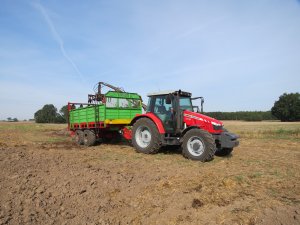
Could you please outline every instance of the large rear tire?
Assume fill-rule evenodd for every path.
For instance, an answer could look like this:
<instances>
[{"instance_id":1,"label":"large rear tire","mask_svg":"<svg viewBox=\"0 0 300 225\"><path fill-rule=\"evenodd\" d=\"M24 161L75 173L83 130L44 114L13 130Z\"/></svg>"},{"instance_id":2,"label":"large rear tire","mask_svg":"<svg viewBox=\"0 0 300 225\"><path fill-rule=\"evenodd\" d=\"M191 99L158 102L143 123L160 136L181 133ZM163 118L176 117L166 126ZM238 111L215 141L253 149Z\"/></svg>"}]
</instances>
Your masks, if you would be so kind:
<instances>
[{"instance_id":1,"label":"large rear tire","mask_svg":"<svg viewBox=\"0 0 300 225\"><path fill-rule=\"evenodd\" d=\"M75 135L75 142L79 145L83 145L84 144L83 135L84 137L83 131L79 130L76 130Z\"/></svg>"},{"instance_id":2,"label":"large rear tire","mask_svg":"<svg viewBox=\"0 0 300 225\"><path fill-rule=\"evenodd\" d=\"M147 118L141 118L136 121L133 126L132 131L132 143L135 148L137 152L148 154L154 154L158 152L161 146L161 140L160 135L156 126L153 121Z\"/></svg>"},{"instance_id":3,"label":"large rear tire","mask_svg":"<svg viewBox=\"0 0 300 225\"><path fill-rule=\"evenodd\" d=\"M83 133L83 137L84 145L87 146L91 146L95 145L96 141L96 136L94 131L90 130L85 130Z\"/></svg>"},{"instance_id":4,"label":"large rear tire","mask_svg":"<svg viewBox=\"0 0 300 225\"><path fill-rule=\"evenodd\" d=\"M187 158L194 160L202 161L203 162L212 160L216 151L216 147L214 138L211 134L204 130L197 129L194 129L187 131L183 138L182 150L182 154Z\"/></svg>"}]
</instances>

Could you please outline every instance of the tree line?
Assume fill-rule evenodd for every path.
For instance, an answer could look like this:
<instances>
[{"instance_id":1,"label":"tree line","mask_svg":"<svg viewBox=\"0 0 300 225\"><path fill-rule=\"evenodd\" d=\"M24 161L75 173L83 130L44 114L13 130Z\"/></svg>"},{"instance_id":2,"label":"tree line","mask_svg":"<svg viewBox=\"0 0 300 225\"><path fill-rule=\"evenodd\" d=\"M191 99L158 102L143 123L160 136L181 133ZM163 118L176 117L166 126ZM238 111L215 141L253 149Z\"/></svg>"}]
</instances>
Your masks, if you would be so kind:
<instances>
[{"instance_id":1,"label":"tree line","mask_svg":"<svg viewBox=\"0 0 300 225\"><path fill-rule=\"evenodd\" d=\"M35 122L38 123L66 123L68 120L68 114L67 105L63 106L58 112L57 108L52 104L45 104L42 109L38 110L34 115Z\"/></svg>"},{"instance_id":2,"label":"tree line","mask_svg":"<svg viewBox=\"0 0 300 225\"><path fill-rule=\"evenodd\" d=\"M277 118L276 117L272 115L271 111L240 111L236 112L209 112L203 113L206 115L214 118L220 120L236 120L253 121L272 120L277 120Z\"/></svg>"},{"instance_id":3,"label":"tree line","mask_svg":"<svg viewBox=\"0 0 300 225\"><path fill-rule=\"evenodd\" d=\"M8 117L6 121L11 122L17 122L20 121L16 118Z\"/></svg>"},{"instance_id":4,"label":"tree line","mask_svg":"<svg viewBox=\"0 0 300 225\"><path fill-rule=\"evenodd\" d=\"M255 121L270 120L274 120L278 119L284 122L300 121L300 93L283 93L279 98L274 104L270 111L251 111L229 112L209 112L205 114L211 117L221 120L236 120Z\"/></svg>"}]
</instances>

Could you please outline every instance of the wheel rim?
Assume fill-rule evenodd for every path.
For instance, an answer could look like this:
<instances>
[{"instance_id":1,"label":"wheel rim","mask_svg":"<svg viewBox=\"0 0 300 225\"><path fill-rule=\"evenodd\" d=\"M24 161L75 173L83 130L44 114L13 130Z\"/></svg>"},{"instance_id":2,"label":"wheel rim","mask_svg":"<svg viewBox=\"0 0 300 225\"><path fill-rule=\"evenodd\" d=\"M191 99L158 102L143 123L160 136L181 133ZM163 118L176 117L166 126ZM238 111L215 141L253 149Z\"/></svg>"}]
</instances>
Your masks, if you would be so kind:
<instances>
[{"instance_id":1,"label":"wheel rim","mask_svg":"<svg viewBox=\"0 0 300 225\"><path fill-rule=\"evenodd\" d=\"M205 145L202 139L196 136L194 136L190 138L187 143L187 148L191 155L192 154L194 156L199 156L203 154L205 149Z\"/></svg>"},{"instance_id":2,"label":"wheel rim","mask_svg":"<svg viewBox=\"0 0 300 225\"><path fill-rule=\"evenodd\" d=\"M135 133L135 138L137 143L141 148L145 148L149 146L152 138L151 133L148 127L142 126L138 127L138 128Z\"/></svg>"},{"instance_id":3,"label":"wheel rim","mask_svg":"<svg viewBox=\"0 0 300 225\"><path fill-rule=\"evenodd\" d=\"M75 137L75 140L78 144L80 142L80 138L78 132Z\"/></svg>"},{"instance_id":4,"label":"wheel rim","mask_svg":"<svg viewBox=\"0 0 300 225\"><path fill-rule=\"evenodd\" d=\"M83 137L84 144L87 144L88 141L87 134L84 134L84 139Z\"/></svg>"}]
</instances>

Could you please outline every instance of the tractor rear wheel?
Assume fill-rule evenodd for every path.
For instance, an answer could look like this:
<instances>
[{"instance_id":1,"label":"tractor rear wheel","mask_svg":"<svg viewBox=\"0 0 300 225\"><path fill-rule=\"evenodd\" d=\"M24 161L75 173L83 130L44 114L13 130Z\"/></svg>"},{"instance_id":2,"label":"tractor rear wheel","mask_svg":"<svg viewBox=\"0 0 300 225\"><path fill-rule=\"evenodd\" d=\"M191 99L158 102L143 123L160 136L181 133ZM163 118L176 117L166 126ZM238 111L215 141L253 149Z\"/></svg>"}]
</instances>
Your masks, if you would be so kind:
<instances>
[{"instance_id":1,"label":"tractor rear wheel","mask_svg":"<svg viewBox=\"0 0 300 225\"><path fill-rule=\"evenodd\" d=\"M83 131L79 130L76 130L75 135L75 142L79 145L83 145L84 144L83 135Z\"/></svg>"},{"instance_id":2,"label":"tractor rear wheel","mask_svg":"<svg viewBox=\"0 0 300 225\"><path fill-rule=\"evenodd\" d=\"M84 145L88 146L92 146L95 145L96 141L96 136L94 131L90 130L85 130L83 133L83 137Z\"/></svg>"},{"instance_id":3,"label":"tractor rear wheel","mask_svg":"<svg viewBox=\"0 0 300 225\"><path fill-rule=\"evenodd\" d=\"M204 130L197 129L193 129L188 131L187 131L183 138L182 150L182 154L187 158L194 160L203 161L203 162L212 160L214 156L216 149L215 141L212 135L206 131Z\"/></svg>"},{"instance_id":4,"label":"tractor rear wheel","mask_svg":"<svg viewBox=\"0 0 300 225\"><path fill-rule=\"evenodd\" d=\"M136 121L133 126L132 131L132 143L135 148L137 152L148 154L153 154L158 152L161 146L161 142L160 135L156 126L153 121L147 118L141 118Z\"/></svg>"}]
</instances>

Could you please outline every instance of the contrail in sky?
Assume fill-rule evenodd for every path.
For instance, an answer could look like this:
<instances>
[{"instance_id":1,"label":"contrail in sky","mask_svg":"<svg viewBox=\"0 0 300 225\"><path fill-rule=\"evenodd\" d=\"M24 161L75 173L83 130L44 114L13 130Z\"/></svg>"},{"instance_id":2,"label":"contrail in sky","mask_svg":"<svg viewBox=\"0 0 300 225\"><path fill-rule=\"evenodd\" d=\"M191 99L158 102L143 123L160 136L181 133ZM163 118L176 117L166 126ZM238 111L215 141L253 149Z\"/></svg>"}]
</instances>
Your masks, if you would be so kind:
<instances>
[{"instance_id":1,"label":"contrail in sky","mask_svg":"<svg viewBox=\"0 0 300 225\"><path fill-rule=\"evenodd\" d=\"M56 29L53 23L48 14L43 6L40 2L37 2L33 3L33 5L43 16L47 23L56 42L57 42L60 48L61 52L65 58L72 66L79 76L84 83L85 81L81 72L75 63L67 53L64 47L64 43L62 39Z\"/></svg>"}]
</instances>

